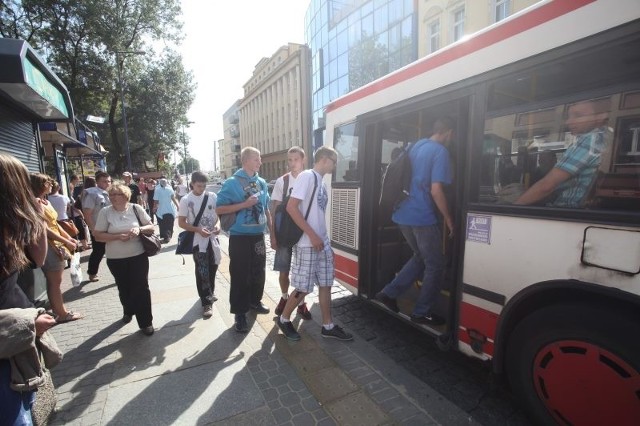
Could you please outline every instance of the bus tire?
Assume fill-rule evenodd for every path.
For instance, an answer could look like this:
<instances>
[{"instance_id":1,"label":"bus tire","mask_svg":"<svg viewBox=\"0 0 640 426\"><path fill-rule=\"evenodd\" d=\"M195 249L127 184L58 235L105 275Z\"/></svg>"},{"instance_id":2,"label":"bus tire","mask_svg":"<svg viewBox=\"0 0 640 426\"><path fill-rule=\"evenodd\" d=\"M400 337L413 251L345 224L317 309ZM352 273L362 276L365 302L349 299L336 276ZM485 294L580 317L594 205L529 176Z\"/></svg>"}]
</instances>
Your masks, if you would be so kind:
<instances>
[{"instance_id":1,"label":"bus tire","mask_svg":"<svg viewBox=\"0 0 640 426\"><path fill-rule=\"evenodd\" d=\"M506 361L506 371L512 390L534 418L534 424L597 424L640 425L640 322L636 314L624 311L584 305L575 303L549 306L538 310L526 317L515 327L507 344Z\"/></svg>"}]
</instances>

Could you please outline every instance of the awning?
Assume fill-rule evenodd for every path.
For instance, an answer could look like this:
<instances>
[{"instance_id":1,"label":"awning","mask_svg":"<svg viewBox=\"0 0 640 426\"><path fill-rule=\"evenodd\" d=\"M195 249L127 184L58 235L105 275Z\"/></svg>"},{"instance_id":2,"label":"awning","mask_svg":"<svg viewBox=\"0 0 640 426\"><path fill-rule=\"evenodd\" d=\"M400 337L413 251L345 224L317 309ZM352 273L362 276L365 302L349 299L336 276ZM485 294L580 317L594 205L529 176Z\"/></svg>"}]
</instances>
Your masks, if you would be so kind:
<instances>
[{"instance_id":1,"label":"awning","mask_svg":"<svg viewBox=\"0 0 640 426\"><path fill-rule=\"evenodd\" d=\"M72 104L66 87L26 41L14 39L0 38L0 88L0 95L30 115L36 121L51 121L70 120L73 116Z\"/></svg>"},{"instance_id":2,"label":"awning","mask_svg":"<svg viewBox=\"0 0 640 426\"><path fill-rule=\"evenodd\" d=\"M91 130L77 119L72 123L65 123L47 122L38 124L42 141L45 151L45 156L52 156L55 145L61 146L67 158L84 157L103 158L107 151L103 149L99 142L98 134Z\"/></svg>"}]
</instances>

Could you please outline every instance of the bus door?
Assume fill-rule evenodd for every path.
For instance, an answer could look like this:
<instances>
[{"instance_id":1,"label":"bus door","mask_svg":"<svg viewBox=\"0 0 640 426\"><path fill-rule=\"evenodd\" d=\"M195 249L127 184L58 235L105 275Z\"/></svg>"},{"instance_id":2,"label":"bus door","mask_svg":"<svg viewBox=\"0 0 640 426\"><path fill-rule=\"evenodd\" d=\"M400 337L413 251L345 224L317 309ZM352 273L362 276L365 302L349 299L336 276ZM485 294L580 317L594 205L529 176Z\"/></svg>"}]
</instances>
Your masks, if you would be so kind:
<instances>
[{"instance_id":1,"label":"bus door","mask_svg":"<svg viewBox=\"0 0 640 426\"><path fill-rule=\"evenodd\" d=\"M362 226L360 250L360 294L371 299L387 284L391 281L413 254L398 227L391 219L391 212L384 212L378 208L378 204L382 178L387 166L400 151L409 144L432 135L434 123L438 117L448 116L456 120L457 126L455 140L448 148L450 153L453 184L447 187L447 196L452 217L456 217L461 204L462 168L464 161L464 147L467 136L468 99L464 98L429 107L420 107L407 108L395 114L389 112L366 118L364 136L367 154L362 158L365 176L362 181L361 214ZM443 232L442 249L446 256L446 263L442 290L433 312L451 323L455 302L454 290L457 279L457 257L453 254L458 252L460 231L454 239L448 238L447 233ZM401 317L408 319L412 312L422 284L421 277L398 300ZM440 326L433 332L440 333L446 330L447 326Z\"/></svg>"}]
</instances>

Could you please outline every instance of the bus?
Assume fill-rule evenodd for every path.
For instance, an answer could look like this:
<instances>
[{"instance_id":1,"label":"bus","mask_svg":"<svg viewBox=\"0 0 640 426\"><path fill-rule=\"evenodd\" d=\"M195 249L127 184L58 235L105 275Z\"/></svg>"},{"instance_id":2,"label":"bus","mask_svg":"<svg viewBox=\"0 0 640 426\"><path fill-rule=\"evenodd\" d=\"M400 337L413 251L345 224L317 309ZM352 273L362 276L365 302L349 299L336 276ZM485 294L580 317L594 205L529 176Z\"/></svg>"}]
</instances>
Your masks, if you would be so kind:
<instances>
[{"instance_id":1,"label":"bus","mask_svg":"<svg viewBox=\"0 0 640 426\"><path fill-rule=\"evenodd\" d=\"M490 364L492 372L503 377L537 424L640 424L640 2L636 0L546 0L335 100L325 108L325 144L337 150L339 159L332 177L328 227L335 255L336 279L356 294L434 337L441 349L451 348ZM397 300L401 312L394 313L375 300L374 296L389 282L413 254L396 226L378 206L382 177L396 149L430 136L434 120L447 115L456 121L455 141L448 148L454 176L447 194L455 223L453 238L443 237L442 248L446 261L443 286L434 309L447 323L431 327L409 321L420 282ZM600 124L601 149L588 152L596 161L582 184L582 196L572 204L556 204L556 194L524 205L515 202L564 158L576 143L576 137L566 123L572 107L589 102Z\"/></svg>"}]
</instances>

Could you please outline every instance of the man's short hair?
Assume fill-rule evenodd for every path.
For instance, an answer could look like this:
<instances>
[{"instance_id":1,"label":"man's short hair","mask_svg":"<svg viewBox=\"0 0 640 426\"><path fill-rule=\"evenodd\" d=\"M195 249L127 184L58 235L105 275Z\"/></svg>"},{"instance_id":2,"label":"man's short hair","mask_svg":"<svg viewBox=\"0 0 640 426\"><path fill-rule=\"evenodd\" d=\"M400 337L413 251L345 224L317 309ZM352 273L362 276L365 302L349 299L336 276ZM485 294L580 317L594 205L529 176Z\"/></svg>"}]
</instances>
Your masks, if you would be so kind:
<instances>
[{"instance_id":1,"label":"man's short hair","mask_svg":"<svg viewBox=\"0 0 640 426\"><path fill-rule=\"evenodd\" d=\"M326 146L322 146L315 151L314 156L314 162L317 163L323 158L329 158L333 160L337 161L337 151L334 149L330 147Z\"/></svg>"},{"instance_id":2,"label":"man's short hair","mask_svg":"<svg viewBox=\"0 0 640 426\"><path fill-rule=\"evenodd\" d=\"M208 176L204 173L200 171L196 171L191 173L191 182L193 183L198 182L207 183L208 181Z\"/></svg>"},{"instance_id":3,"label":"man's short hair","mask_svg":"<svg viewBox=\"0 0 640 426\"><path fill-rule=\"evenodd\" d=\"M102 178L109 178L110 176L107 172L101 171L97 171L95 175L95 180L97 181L101 179Z\"/></svg>"},{"instance_id":4,"label":"man's short hair","mask_svg":"<svg viewBox=\"0 0 640 426\"><path fill-rule=\"evenodd\" d=\"M441 134L445 133L450 130L455 130L456 124L454 119L450 117L441 117L436 120L433 127L433 134Z\"/></svg>"},{"instance_id":5,"label":"man's short hair","mask_svg":"<svg viewBox=\"0 0 640 426\"><path fill-rule=\"evenodd\" d=\"M251 147L246 147L242 149L241 154L241 162L243 163L247 160L252 156L260 156L260 152L257 148Z\"/></svg>"},{"instance_id":6,"label":"man's short hair","mask_svg":"<svg viewBox=\"0 0 640 426\"><path fill-rule=\"evenodd\" d=\"M287 152L288 154L292 154L296 153L300 155L304 160L305 156L305 152L303 148L299 146L292 146Z\"/></svg>"}]
</instances>

